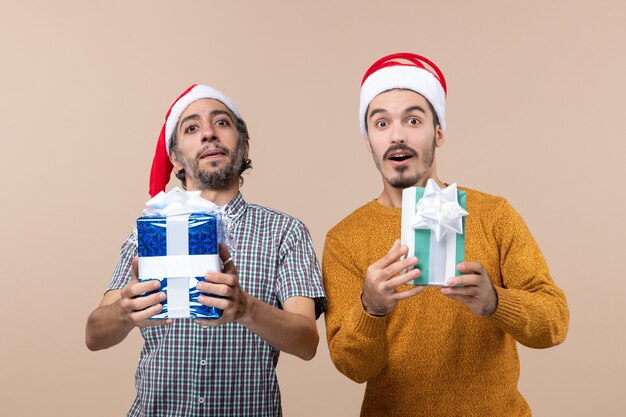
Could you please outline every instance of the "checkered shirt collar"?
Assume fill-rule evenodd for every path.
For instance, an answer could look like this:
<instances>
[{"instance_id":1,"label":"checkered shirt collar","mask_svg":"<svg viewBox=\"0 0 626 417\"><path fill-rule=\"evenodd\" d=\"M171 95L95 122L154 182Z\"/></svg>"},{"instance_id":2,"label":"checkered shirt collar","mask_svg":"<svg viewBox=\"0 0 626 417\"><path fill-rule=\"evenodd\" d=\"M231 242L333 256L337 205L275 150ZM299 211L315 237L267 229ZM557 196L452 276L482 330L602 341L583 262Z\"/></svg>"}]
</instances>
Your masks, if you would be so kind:
<instances>
[{"instance_id":1,"label":"checkered shirt collar","mask_svg":"<svg viewBox=\"0 0 626 417\"><path fill-rule=\"evenodd\" d=\"M231 201L227 203L224 209L232 221L236 221L246 212L247 204L243 197L241 193L239 192L236 197L231 200Z\"/></svg>"}]
</instances>

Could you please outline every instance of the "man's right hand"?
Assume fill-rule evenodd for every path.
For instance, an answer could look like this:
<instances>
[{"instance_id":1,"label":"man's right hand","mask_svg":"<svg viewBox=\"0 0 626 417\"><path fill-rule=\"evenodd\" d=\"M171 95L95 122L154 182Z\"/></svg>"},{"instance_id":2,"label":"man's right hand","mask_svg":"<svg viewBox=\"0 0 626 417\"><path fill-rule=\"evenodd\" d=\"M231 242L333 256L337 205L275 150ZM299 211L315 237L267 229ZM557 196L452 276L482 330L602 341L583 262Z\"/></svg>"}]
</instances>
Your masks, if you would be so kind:
<instances>
[{"instance_id":1,"label":"man's right hand","mask_svg":"<svg viewBox=\"0 0 626 417\"><path fill-rule=\"evenodd\" d=\"M162 311L162 307L161 302L166 299L166 294L161 291L145 296L138 296L143 293L158 290L161 286L158 280L139 282L138 277L138 258L135 256L132 261L131 272L131 280L121 289L119 304L124 320L128 323L138 327L156 326L163 325L172 324L172 319L158 320L148 320L153 316Z\"/></svg>"},{"instance_id":2,"label":"man's right hand","mask_svg":"<svg viewBox=\"0 0 626 417\"><path fill-rule=\"evenodd\" d=\"M400 246L399 240L396 240L391 248L386 255L368 267L365 278L363 291L361 297L362 303L365 310L368 314L376 316L384 316L390 313L395 307L398 301L412 297L422 292L424 287L418 286L402 291L397 291L398 287L418 277L421 273L419 269L415 268L402 275L396 276L400 271L417 264L417 257L411 257L401 260L399 258L407 254L408 248L405 246Z\"/></svg>"}]
</instances>

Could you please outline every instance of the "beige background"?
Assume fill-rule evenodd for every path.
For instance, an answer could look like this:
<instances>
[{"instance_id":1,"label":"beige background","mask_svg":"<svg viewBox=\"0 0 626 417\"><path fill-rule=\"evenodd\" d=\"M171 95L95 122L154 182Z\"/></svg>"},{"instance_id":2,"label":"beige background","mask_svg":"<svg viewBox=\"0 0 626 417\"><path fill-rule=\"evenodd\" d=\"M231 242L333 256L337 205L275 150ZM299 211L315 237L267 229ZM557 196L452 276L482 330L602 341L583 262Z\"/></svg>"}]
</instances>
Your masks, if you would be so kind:
<instances>
[{"instance_id":1,"label":"beige background","mask_svg":"<svg viewBox=\"0 0 626 417\"><path fill-rule=\"evenodd\" d=\"M137 331L115 348L93 354L83 342L86 317L99 301L112 272L119 247L147 199L147 179L155 141L169 103L193 81L215 85L233 98L248 122L252 136L251 151L254 167L242 190L248 200L280 209L302 219L309 227L320 256L326 231L352 210L379 194L381 181L357 129L358 87L365 68L383 54L404 50L423 53L439 64L449 81L446 144L438 153L440 178L508 198L522 214L543 249L557 283L566 291L571 311L570 335L562 346L542 351L520 347L522 370L520 388L537 416L623 416L626 408L624 306L624 177L625 9L622 1L356 1L275 2L201 1L93 1L3 1L0 7L0 106L3 160L0 256L2 260L0 410L2 416L124 416L134 396L134 372L141 343ZM323 337L315 360L306 363L283 354L279 367L285 416L352 416L358 413L363 388L334 370Z\"/></svg>"}]
</instances>

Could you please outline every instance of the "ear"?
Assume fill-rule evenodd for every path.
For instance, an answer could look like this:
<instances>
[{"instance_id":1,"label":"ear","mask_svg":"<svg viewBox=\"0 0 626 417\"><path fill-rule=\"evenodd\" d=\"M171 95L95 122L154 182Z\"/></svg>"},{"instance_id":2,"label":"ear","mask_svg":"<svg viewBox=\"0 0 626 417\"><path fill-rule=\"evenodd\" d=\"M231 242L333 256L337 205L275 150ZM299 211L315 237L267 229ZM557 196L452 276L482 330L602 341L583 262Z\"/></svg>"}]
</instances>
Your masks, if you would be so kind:
<instances>
[{"instance_id":1,"label":"ear","mask_svg":"<svg viewBox=\"0 0 626 417\"><path fill-rule=\"evenodd\" d=\"M436 141L436 146L439 147L443 146L444 142L444 133L440 126L441 125L437 125L435 135L436 133L436 138L435 143Z\"/></svg>"},{"instance_id":2,"label":"ear","mask_svg":"<svg viewBox=\"0 0 626 417\"><path fill-rule=\"evenodd\" d=\"M183 167L182 163L179 161L178 160L174 152L171 152L169 157L172 164L174 168L175 173L176 172L177 172L184 168Z\"/></svg>"},{"instance_id":3,"label":"ear","mask_svg":"<svg viewBox=\"0 0 626 417\"><path fill-rule=\"evenodd\" d=\"M243 155L244 159L248 159L249 153L249 139L245 141L244 146L244 153Z\"/></svg>"}]
</instances>

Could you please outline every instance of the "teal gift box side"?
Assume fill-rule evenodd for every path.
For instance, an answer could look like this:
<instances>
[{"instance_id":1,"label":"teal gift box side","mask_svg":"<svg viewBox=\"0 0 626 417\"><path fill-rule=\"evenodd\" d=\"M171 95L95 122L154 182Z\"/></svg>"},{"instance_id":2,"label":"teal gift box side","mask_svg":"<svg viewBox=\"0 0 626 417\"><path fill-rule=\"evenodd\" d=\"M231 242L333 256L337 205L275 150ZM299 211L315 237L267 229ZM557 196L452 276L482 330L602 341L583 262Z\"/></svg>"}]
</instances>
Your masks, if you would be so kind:
<instances>
[{"instance_id":1,"label":"teal gift box side","mask_svg":"<svg viewBox=\"0 0 626 417\"><path fill-rule=\"evenodd\" d=\"M421 273L419 277L412 281L412 285L418 285L425 286L429 285L438 286L446 286L446 280L452 276L442 276L444 275L434 276L431 272L431 249L446 251L446 262L450 262L450 252L448 247L434 242L434 233L429 229L413 228L412 225L414 218L417 202L422 198L425 191L425 187L410 187L415 191L413 196L411 189L405 189L410 196L406 198L403 192L402 221L402 243L409 246L408 256L414 255L418 258L418 262L415 267L420 269ZM462 227L463 233L455 233L455 246L453 254L455 266L464 260L465 254L465 226L466 218L462 217ZM458 204L464 209L466 209L466 192L457 189L457 194ZM454 276L462 275L454 266Z\"/></svg>"}]
</instances>

